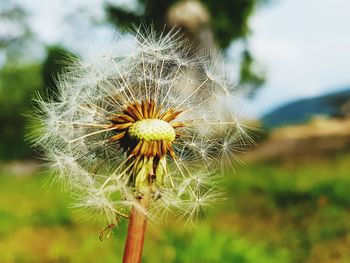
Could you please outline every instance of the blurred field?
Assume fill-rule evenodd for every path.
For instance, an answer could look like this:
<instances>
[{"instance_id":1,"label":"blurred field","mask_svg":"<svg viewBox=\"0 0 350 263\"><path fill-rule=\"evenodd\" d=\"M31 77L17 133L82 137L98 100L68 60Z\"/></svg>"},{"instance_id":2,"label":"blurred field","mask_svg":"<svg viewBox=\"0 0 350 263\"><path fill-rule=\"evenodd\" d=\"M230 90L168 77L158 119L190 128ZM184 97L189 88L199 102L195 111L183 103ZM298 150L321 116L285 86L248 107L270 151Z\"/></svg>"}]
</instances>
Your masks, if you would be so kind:
<instances>
[{"instance_id":1,"label":"blurred field","mask_svg":"<svg viewBox=\"0 0 350 263\"><path fill-rule=\"evenodd\" d=\"M284 162L309 161L313 161L316 159L328 159L340 153L350 152L350 118L334 118L316 117L307 123L296 125L288 125L273 129L266 135L269 139L260 142L255 150L247 156L250 161L265 160L281 160Z\"/></svg>"},{"instance_id":2,"label":"blurred field","mask_svg":"<svg viewBox=\"0 0 350 263\"><path fill-rule=\"evenodd\" d=\"M257 262L350 262L350 182L349 171L350 155L344 154L327 160L308 162L295 166L277 163L250 164L237 168L236 174L228 175L222 183L226 188L226 199L210 209L206 216L200 219L197 226L193 228L186 227L169 217L168 222L161 225L149 225L144 254L144 262ZM111 237L101 242L98 238L99 230L104 226L81 220L81 215L68 208L69 196L54 187L50 187L47 175L17 176L1 173L0 178L0 262L121 262L127 221L122 222L120 228L114 230Z\"/></svg>"}]
</instances>

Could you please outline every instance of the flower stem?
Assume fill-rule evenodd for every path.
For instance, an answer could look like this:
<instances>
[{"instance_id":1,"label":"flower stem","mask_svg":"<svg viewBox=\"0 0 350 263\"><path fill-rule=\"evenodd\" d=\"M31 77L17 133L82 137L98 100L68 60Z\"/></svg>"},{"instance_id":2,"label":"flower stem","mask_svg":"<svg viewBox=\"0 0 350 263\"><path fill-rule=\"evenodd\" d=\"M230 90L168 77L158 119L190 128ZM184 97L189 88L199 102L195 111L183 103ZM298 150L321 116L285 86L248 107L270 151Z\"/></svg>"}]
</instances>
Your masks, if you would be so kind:
<instances>
[{"instance_id":1,"label":"flower stem","mask_svg":"<svg viewBox=\"0 0 350 263\"><path fill-rule=\"evenodd\" d=\"M140 263L141 261L145 234L147 222L147 216L145 213L148 207L150 196L150 191L149 187L145 187L143 197L139 201L139 205L143 208L141 209L134 206L132 209L129 221L127 238L126 240L123 259L123 263Z\"/></svg>"}]
</instances>

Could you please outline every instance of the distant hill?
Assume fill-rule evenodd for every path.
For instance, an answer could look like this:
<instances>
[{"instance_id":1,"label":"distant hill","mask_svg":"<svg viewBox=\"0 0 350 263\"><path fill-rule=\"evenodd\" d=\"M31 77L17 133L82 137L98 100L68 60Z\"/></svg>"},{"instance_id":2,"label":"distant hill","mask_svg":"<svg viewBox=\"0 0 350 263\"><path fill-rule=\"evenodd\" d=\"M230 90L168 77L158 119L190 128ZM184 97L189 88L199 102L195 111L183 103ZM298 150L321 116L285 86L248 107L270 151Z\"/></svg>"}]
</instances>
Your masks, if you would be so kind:
<instances>
[{"instance_id":1,"label":"distant hill","mask_svg":"<svg viewBox=\"0 0 350 263\"><path fill-rule=\"evenodd\" d=\"M317 97L299 100L282 106L263 116L261 120L264 127L268 128L272 128L289 124L299 124L304 123L308 121L314 116L318 115L331 116L341 116L341 108L346 102L350 100L350 88L347 89L340 91Z\"/></svg>"}]
</instances>

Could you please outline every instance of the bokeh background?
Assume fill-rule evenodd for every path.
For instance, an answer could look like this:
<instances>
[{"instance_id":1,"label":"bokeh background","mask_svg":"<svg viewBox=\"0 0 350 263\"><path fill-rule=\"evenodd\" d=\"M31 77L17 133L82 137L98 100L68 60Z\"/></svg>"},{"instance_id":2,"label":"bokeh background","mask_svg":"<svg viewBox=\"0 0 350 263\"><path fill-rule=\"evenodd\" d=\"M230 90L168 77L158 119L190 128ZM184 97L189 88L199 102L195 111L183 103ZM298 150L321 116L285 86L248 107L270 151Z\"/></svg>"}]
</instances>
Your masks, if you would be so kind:
<instances>
[{"instance_id":1,"label":"bokeh background","mask_svg":"<svg viewBox=\"0 0 350 263\"><path fill-rule=\"evenodd\" d=\"M228 73L234 76L241 91L247 95L246 106L241 110L245 119L259 129L255 136L258 146L248 153L239 156L244 163L237 163L235 171L229 171L222 183L226 198L210 208L194 227L186 227L170 217L163 225L149 225L144 253L144 262L326 262L350 262L350 51L349 17L350 4L349 0L208 0L196 1L162 0L92 0L50 1L28 0L0 0L0 262L119 262L122 256L127 222L125 221L101 242L98 234L104 226L83 220L82 215L69 208L70 196L52 183L49 175L42 169L39 152L34 152L24 138L28 130L28 117L33 106L31 99L36 91L52 96L55 92L54 76L67 66L66 56L84 56L84 50L93 43L102 43L118 31L127 39L131 25L152 25L157 31L166 31L175 26L179 28L192 45L192 52L202 49L222 49L228 65Z\"/></svg>"}]
</instances>

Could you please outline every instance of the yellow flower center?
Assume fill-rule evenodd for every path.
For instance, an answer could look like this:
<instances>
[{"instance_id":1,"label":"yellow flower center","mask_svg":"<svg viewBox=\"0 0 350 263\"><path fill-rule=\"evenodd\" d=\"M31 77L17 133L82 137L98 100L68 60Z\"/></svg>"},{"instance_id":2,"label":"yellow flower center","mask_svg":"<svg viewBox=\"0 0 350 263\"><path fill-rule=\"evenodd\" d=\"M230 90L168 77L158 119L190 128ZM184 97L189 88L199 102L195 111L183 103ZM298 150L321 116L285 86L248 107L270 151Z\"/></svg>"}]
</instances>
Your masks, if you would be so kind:
<instances>
[{"instance_id":1,"label":"yellow flower center","mask_svg":"<svg viewBox=\"0 0 350 263\"><path fill-rule=\"evenodd\" d=\"M139 141L143 140L144 141L159 141L163 140L169 142L174 142L176 134L174 129L168 122L158 119L144 119L134 122L128 131L131 138L133 138Z\"/></svg>"}]
</instances>

